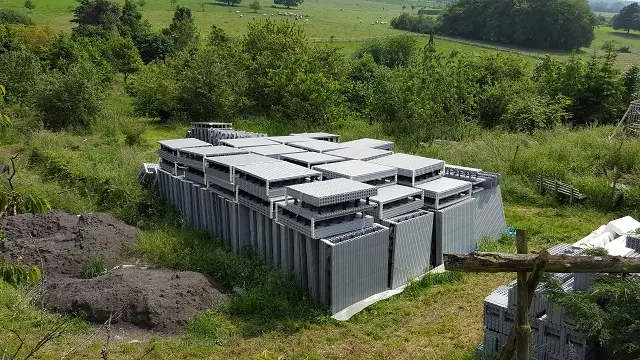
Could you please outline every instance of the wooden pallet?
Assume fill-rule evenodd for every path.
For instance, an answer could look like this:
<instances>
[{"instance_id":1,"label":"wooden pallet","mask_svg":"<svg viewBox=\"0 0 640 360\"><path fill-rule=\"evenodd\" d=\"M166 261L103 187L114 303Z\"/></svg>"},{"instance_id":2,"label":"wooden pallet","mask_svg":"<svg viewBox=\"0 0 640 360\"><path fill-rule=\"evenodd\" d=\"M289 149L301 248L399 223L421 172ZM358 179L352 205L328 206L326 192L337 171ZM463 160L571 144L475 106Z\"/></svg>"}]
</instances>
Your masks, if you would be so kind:
<instances>
[{"instance_id":1,"label":"wooden pallet","mask_svg":"<svg viewBox=\"0 0 640 360\"><path fill-rule=\"evenodd\" d=\"M576 188L572 186L554 179L542 176L538 176L537 180L539 187L540 193L544 193L547 189L553 191L557 194L565 195L569 197L569 203L571 204L575 201L584 200L587 196L579 192Z\"/></svg>"}]
</instances>

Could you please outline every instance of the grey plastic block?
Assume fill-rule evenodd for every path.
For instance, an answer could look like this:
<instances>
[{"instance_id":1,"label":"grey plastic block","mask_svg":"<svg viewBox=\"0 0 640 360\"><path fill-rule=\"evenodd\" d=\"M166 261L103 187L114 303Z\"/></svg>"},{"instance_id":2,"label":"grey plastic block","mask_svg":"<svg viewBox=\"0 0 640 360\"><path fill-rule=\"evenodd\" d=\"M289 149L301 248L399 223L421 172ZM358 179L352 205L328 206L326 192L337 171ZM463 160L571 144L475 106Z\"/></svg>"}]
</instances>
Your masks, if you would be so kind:
<instances>
[{"instance_id":1,"label":"grey plastic block","mask_svg":"<svg viewBox=\"0 0 640 360\"><path fill-rule=\"evenodd\" d=\"M333 214L331 218L326 218L321 220L311 219L306 219L288 210L283 203L278 203L276 219L278 223L298 232L314 239L333 236L339 234L359 230L372 226L374 222L373 217L360 213L353 213L339 216Z\"/></svg>"},{"instance_id":2,"label":"grey plastic block","mask_svg":"<svg viewBox=\"0 0 640 360\"><path fill-rule=\"evenodd\" d=\"M248 152L245 150L235 148L231 148L227 146L206 146L208 147L185 148L177 151L177 164L186 166L204 171L205 167L204 159L207 157L226 156L231 155L244 154Z\"/></svg>"},{"instance_id":3,"label":"grey plastic block","mask_svg":"<svg viewBox=\"0 0 640 360\"><path fill-rule=\"evenodd\" d=\"M227 129L231 129L232 127L232 123L211 122L191 122L191 125L196 128L208 128Z\"/></svg>"},{"instance_id":4,"label":"grey plastic block","mask_svg":"<svg viewBox=\"0 0 640 360\"><path fill-rule=\"evenodd\" d=\"M347 147L339 143L323 140L310 140L312 141L294 142L288 144L288 145L306 150L320 153L324 153L330 151L344 148Z\"/></svg>"},{"instance_id":5,"label":"grey plastic block","mask_svg":"<svg viewBox=\"0 0 640 360\"><path fill-rule=\"evenodd\" d=\"M326 154L341 157L346 159L366 161L375 159L391 155L393 152L385 150L371 148L361 147L348 147L346 148L325 152Z\"/></svg>"},{"instance_id":6,"label":"grey plastic block","mask_svg":"<svg viewBox=\"0 0 640 360\"><path fill-rule=\"evenodd\" d=\"M254 137L252 138L230 139L222 140L219 142L223 145L238 148L243 148L259 146L277 145L278 143L274 141L266 139L266 137Z\"/></svg>"},{"instance_id":7,"label":"grey plastic block","mask_svg":"<svg viewBox=\"0 0 640 360\"><path fill-rule=\"evenodd\" d=\"M293 135L288 135L284 136L270 136L265 138L285 145L290 143L297 142L304 142L313 140L312 138L303 136Z\"/></svg>"},{"instance_id":8,"label":"grey plastic block","mask_svg":"<svg viewBox=\"0 0 640 360\"><path fill-rule=\"evenodd\" d=\"M343 142L342 144L350 147L365 148L369 148L385 150L392 150L394 146L394 142L385 140L374 139L368 138L361 138L363 139L351 140L353 141Z\"/></svg>"},{"instance_id":9,"label":"grey plastic block","mask_svg":"<svg viewBox=\"0 0 640 360\"><path fill-rule=\"evenodd\" d=\"M390 218L415 211L422 208L424 205L424 194L422 190L400 185L391 185L389 186L378 188L378 194L370 198L370 201L378 205L373 218L377 221Z\"/></svg>"},{"instance_id":10,"label":"grey plastic block","mask_svg":"<svg viewBox=\"0 0 640 360\"><path fill-rule=\"evenodd\" d=\"M322 176L320 172L283 161L278 162L243 165L235 167L235 183L238 188L263 199L267 200L274 197L281 197L285 195L285 187L298 184L302 184L321 180Z\"/></svg>"},{"instance_id":11,"label":"grey plastic block","mask_svg":"<svg viewBox=\"0 0 640 360\"><path fill-rule=\"evenodd\" d=\"M223 156L208 158L205 159L206 167L205 173L207 182L214 182L221 186L227 185L231 185L235 183L235 169L237 166L254 164L279 162L279 160L256 154L238 154L240 155Z\"/></svg>"},{"instance_id":12,"label":"grey plastic block","mask_svg":"<svg viewBox=\"0 0 640 360\"><path fill-rule=\"evenodd\" d=\"M389 229L376 223L374 227L330 238L322 239L318 253L319 257L318 294L322 293L324 298L331 306L332 313L336 313L358 302L387 289L388 273L388 263Z\"/></svg>"},{"instance_id":13,"label":"grey plastic block","mask_svg":"<svg viewBox=\"0 0 640 360\"><path fill-rule=\"evenodd\" d=\"M313 166L318 165L342 161L345 161L345 158L329 155L323 153L311 152L300 152L302 153L288 154L282 155L280 159L291 163L309 168Z\"/></svg>"},{"instance_id":14,"label":"grey plastic block","mask_svg":"<svg viewBox=\"0 0 640 360\"><path fill-rule=\"evenodd\" d=\"M408 281L424 274L428 271L431 258L431 250L434 214L426 211L418 211L413 213L392 218L387 220L383 220L382 224L386 226L390 229L390 248L389 279L389 288L394 289L407 283Z\"/></svg>"},{"instance_id":15,"label":"grey plastic block","mask_svg":"<svg viewBox=\"0 0 640 360\"><path fill-rule=\"evenodd\" d=\"M318 207L362 199L377 195L378 191L376 187L347 179L340 178L330 180L290 186L286 187L285 196L294 198L311 205Z\"/></svg>"},{"instance_id":16,"label":"grey plastic block","mask_svg":"<svg viewBox=\"0 0 640 360\"><path fill-rule=\"evenodd\" d=\"M460 180L447 178L441 178L421 184L415 186L416 188L424 190L425 196L425 207L432 209L441 209L459 202L465 201L466 199L470 198L472 189L472 184L468 182Z\"/></svg>"},{"instance_id":17,"label":"grey plastic block","mask_svg":"<svg viewBox=\"0 0 640 360\"><path fill-rule=\"evenodd\" d=\"M370 160L369 162L397 168L398 176L398 184L409 186L414 186L443 177L445 163L443 160L433 159L414 155L399 153L391 155L376 159Z\"/></svg>"},{"instance_id":18,"label":"grey plastic block","mask_svg":"<svg viewBox=\"0 0 640 360\"><path fill-rule=\"evenodd\" d=\"M454 165L446 165L445 170L445 177L467 181L472 183L474 191L480 190L483 188L493 188L499 185L501 181L501 177L500 174L481 171L481 169L465 167Z\"/></svg>"},{"instance_id":19,"label":"grey plastic block","mask_svg":"<svg viewBox=\"0 0 640 360\"><path fill-rule=\"evenodd\" d=\"M162 140L158 142L163 150L178 150L186 148L211 146L211 144L204 141L192 138L179 138L181 139Z\"/></svg>"},{"instance_id":20,"label":"grey plastic block","mask_svg":"<svg viewBox=\"0 0 640 360\"><path fill-rule=\"evenodd\" d=\"M476 243L486 238L499 239L506 231L506 224L500 186L484 189L473 194L472 197L477 200L478 205L476 221Z\"/></svg>"},{"instance_id":21,"label":"grey plastic block","mask_svg":"<svg viewBox=\"0 0 640 360\"><path fill-rule=\"evenodd\" d=\"M475 228L477 205L476 199L467 199L443 209L434 210L435 216L434 228L435 232L434 240L435 244L435 252L434 267L443 263L443 253L467 254L475 250Z\"/></svg>"},{"instance_id":22,"label":"grey plastic block","mask_svg":"<svg viewBox=\"0 0 640 360\"><path fill-rule=\"evenodd\" d=\"M332 142L339 142L340 135L333 134L321 132L316 132L314 133L305 133L291 134L289 135L296 136L300 136L317 140L322 140Z\"/></svg>"},{"instance_id":23,"label":"grey plastic block","mask_svg":"<svg viewBox=\"0 0 640 360\"><path fill-rule=\"evenodd\" d=\"M322 172L323 178L328 179L345 178L361 182L380 187L396 184L397 180L397 168L356 160L349 160L347 161L314 166L313 169Z\"/></svg>"},{"instance_id":24,"label":"grey plastic block","mask_svg":"<svg viewBox=\"0 0 640 360\"><path fill-rule=\"evenodd\" d=\"M277 159L281 159L281 156L287 154L292 154L304 152L308 152L306 150L282 144L276 144L278 145L257 146L253 147L249 147L243 148L250 152L265 156L271 157Z\"/></svg>"},{"instance_id":25,"label":"grey plastic block","mask_svg":"<svg viewBox=\"0 0 640 360\"><path fill-rule=\"evenodd\" d=\"M237 196L237 202L261 214L266 216L271 219L276 219L275 211L276 213L276 204L284 201L284 197L274 198L267 200L253 195L242 190L238 189Z\"/></svg>"}]
</instances>

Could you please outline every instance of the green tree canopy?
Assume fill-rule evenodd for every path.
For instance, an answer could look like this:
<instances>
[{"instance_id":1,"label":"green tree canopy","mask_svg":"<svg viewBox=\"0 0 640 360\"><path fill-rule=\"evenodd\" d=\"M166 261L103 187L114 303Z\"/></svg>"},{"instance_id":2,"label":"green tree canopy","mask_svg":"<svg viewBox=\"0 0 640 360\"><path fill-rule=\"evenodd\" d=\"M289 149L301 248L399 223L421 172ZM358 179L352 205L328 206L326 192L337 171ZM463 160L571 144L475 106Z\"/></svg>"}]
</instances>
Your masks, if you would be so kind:
<instances>
[{"instance_id":1,"label":"green tree canopy","mask_svg":"<svg viewBox=\"0 0 640 360\"><path fill-rule=\"evenodd\" d=\"M255 0L257 1L252 2L249 6L255 12L262 9L262 7L259 1Z\"/></svg>"},{"instance_id":2,"label":"green tree canopy","mask_svg":"<svg viewBox=\"0 0 640 360\"><path fill-rule=\"evenodd\" d=\"M216 0L219 2L226 3L230 6L236 5L240 4L242 0Z\"/></svg>"},{"instance_id":3,"label":"green tree canopy","mask_svg":"<svg viewBox=\"0 0 640 360\"><path fill-rule=\"evenodd\" d=\"M198 40L199 35L190 9L183 6L177 6L173 18L172 22L168 28L163 30L163 34L167 36L171 40L172 46L172 52L176 53L185 49L189 44L196 43Z\"/></svg>"},{"instance_id":4,"label":"green tree canopy","mask_svg":"<svg viewBox=\"0 0 640 360\"><path fill-rule=\"evenodd\" d=\"M78 36L91 37L98 36L106 39L112 31L116 30L119 23L121 14L119 5L112 3L107 0L79 0L80 5L73 10L74 15L71 21L79 25L73 29L73 35Z\"/></svg>"},{"instance_id":5,"label":"green tree canopy","mask_svg":"<svg viewBox=\"0 0 640 360\"><path fill-rule=\"evenodd\" d=\"M292 7L296 7L304 2L304 0L274 0L274 4L278 5L282 5L287 7L288 8Z\"/></svg>"},{"instance_id":6,"label":"green tree canopy","mask_svg":"<svg viewBox=\"0 0 640 360\"><path fill-rule=\"evenodd\" d=\"M25 8L31 11L35 9L36 7L36 6L33 1L34 0L25 0L24 5Z\"/></svg>"},{"instance_id":7,"label":"green tree canopy","mask_svg":"<svg viewBox=\"0 0 640 360\"><path fill-rule=\"evenodd\" d=\"M142 61L138 51L131 39L124 38L120 36L112 36L107 42L105 56L107 60L116 71L122 73L126 82L129 74L136 72L142 67Z\"/></svg>"},{"instance_id":8,"label":"green tree canopy","mask_svg":"<svg viewBox=\"0 0 640 360\"><path fill-rule=\"evenodd\" d=\"M132 0L125 0L121 13L118 25L118 30L121 36L132 39L135 45L139 47L148 38L151 31L149 21L144 20L141 13L138 9L138 5Z\"/></svg>"},{"instance_id":9,"label":"green tree canopy","mask_svg":"<svg viewBox=\"0 0 640 360\"><path fill-rule=\"evenodd\" d=\"M640 30L640 5L635 2L628 5L621 9L618 15L616 15L613 21L613 28L617 30L619 29L626 30L628 34L630 30Z\"/></svg>"}]
</instances>

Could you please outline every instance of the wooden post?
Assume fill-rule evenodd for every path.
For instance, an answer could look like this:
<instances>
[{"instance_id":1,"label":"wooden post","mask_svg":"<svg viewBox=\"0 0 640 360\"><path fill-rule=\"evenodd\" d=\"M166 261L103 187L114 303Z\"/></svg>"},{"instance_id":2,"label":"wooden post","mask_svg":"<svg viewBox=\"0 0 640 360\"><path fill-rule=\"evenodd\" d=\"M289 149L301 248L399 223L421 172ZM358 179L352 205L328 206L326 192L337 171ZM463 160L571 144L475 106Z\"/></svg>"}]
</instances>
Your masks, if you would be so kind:
<instances>
[{"instance_id":1,"label":"wooden post","mask_svg":"<svg viewBox=\"0 0 640 360\"><path fill-rule=\"evenodd\" d=\"M529 297L527 286L527 271L517 271L517 297L516 342L516 355L518 360L529 360L530 329L528 319ZM526 242L526 231L518 229L516 233L517 243L517 250L518 254L527 254L528 250Z\"/></svg>"}]
</instances>

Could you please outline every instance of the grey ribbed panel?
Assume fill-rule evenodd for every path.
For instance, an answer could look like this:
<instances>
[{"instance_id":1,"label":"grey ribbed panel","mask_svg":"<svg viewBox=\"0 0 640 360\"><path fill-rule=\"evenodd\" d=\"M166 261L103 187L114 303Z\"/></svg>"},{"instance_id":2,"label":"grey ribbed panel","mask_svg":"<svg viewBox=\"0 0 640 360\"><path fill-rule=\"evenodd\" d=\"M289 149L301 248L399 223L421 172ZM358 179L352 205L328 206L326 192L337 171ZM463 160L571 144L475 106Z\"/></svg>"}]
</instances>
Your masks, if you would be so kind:
<instances>
[{"instance_id":1,"label":"grey ribbed panel","mask_svg":"<svg viewBox=\"0 0 640 360\"><path fill-rule=\"evenodd\" d=\"M298 232L294 231L293 236L293 271L296 278L302 284L303 269L302 271L302 241L303 235Z\"/></svg>"},{"instance_id":2,"label":"grey ribbed panel","mask_svg":"<svg viewBox=\"0 0 640 360\"><path fill-rule=\"evenodd\" d=\"M329 275L331 249L329 245L322 241L318 241L318 289L319 303L323 305L330 305L330 273Z\"/></svg>"},{"instance_id":3,"label":"grey ribbed panel","mask_svg":"<svg viewBox=\"0 0 640 360\"><path fill-rule=\"evenodd\" d=\"M300 136L308 138L327 141L334 142L339 142L340 135L321 132L317 132L313 133L293 133L289 135L296 136Z\"/></svg>"},{"instance_id":4,"label":"grey ribbed panel","mask_svg":"<svg viewBox=\"0 0 640 360\"><path fill-rule=\"evenodd\" d=\"M266 245L264 219L264 215L256 212L255 214L256 224L256 233L257 249L264 260L266 257Z\"/></svg>"},{"instance_id":5,"label":"grey ribbed panel","mask_svg":"<svg viewBox=\"0 0 640 360\"><path fill-rule=\"evenodd\" d=\"M256 221L257 222L256 218L257 212L256 212L251 209L249 211L249 227L250 233L248 245L250 245L254 247L257 247L257 233L256 235L257 229L256 230L257 225Z\"/></svg>"},{"instance_id":6,"label":"grey ribbed panel","mask_svg":"<svg viewBox=\"0 0 640 360\"><path fill-rule=\"evenodd\" d=\"M476 219L476 243L487 237L494 239L499 239L506 231L506 222L504 212L500 186L484 189L478 192L474 193L472 197L478 201L478 207Z\"/></svg>"},{"instance_id":7,"label":"grey ribbed panel","mask_svg":"<svg viewBox=\"0 0 640 360\"><path fill-rule=\"evenodd\" d=\"M281 243L281 237L284 232L284 227L278 224L275 220L271 219L272 239L272 263L274 267L280 267Z\"/></svg>"},{"instance_id":8,"label":"grey ribbed panel","mask_svg":"<svg viewBox=\"0 0 640 360\"><path fill-rule=\"evenodd\" d=\"M266 262L270 264L272 263L272 237L271 239L272 234L271 223L272 223L270 218L262 214L261 216L263 220L264 232L263 236L265 240L265 255L264 257Z\"/></svg>"},{"instance_id":9,"label":"grey ribbed panel","mask_svg":"<svg viewBox=\"0 0 640 360\"><path fill-rule=\"evenodd\" d=\"M221 227L221 231L220 235L226 245L230 247L229 225L228 212L226 199L222 198L223 197L218 197L218 201L219 205L221 222L220 223Z\"/></svg>"},{"instance_id":10,"label":"grey ribbed panel","mask_svg":"<svg viewBox=\"0 0 640 360\"><path fill-rule=\"evenodd\" d=\"M300 254L299 258L301 273L301 284L303 289L308 292L308 280L307 255L307 241L311 240L308 236L300 236Z\"/></svg>"},{"instance_id":11,"label":"grey ribbed panel","mask_svg":"<svg viewBox=\"0 0 640 360\"><path fill-rule=\"evenodd\" d=\"M250 209L240 203L237 208L238 208L238 240L234 248L232 245L232 249L234 253L238 253L240 248L241 248L246 244L250 242L250 214L249 216Z\"/></svg>"},{"instance_id":12,"label":"grey ribbed panel","mask_svg":"<svg viewBox=\"0 0 640 360\"><path fill-rule=\"evenodd\" d=\"M285 228L285 236L281 240L281 268L283 272L287 273L293 271L293 233L295 232L290 229Z\"/></svg>"},{"instance_id":13,"label":"grey ribbed panel","mask_svg":"<svg viewBox=\"0 0 640 360\"><path fill-rule=\"evenodd\" d=\"M334 314L362 300L387 289L388 273L389 228L376 224L372 228L322 240L326 244L330 246L330 279L331 309Z\"/></svg>"},{"instance_id":14,"label":"grey ribbed panel","mask_svg":"<svg viewBox=\"0 0 640 360\"><path fill-rule=\"evenodd\" d=\"M306 259L307 281L307 287L309 295L315 302L320 302L319 289L319 268L318 264L319 260L319 250L320 242L316 240L306 237Z\"/></svg>"},{"instance_id":15,"label":"grey ribbed panel","mask_svg":"<svg viewBox=\"0 0 640 360\"><path fill-rule=\"evenodd\" d=\"M442 209L434 210L435 216L435 221L434 225L435 231L435 252L434 267L442 264L443 258L443 253L449 253L466 254L475 250L475 229L477 206L477 200L473 199L468 199L463 201Z\"/></svg>"},{"instance_id":16,"label":"grey ribbed panel","mask_svg":"<svg viewBox=\"0 0 640 360\"><path fill-rule=\"evenodd\" d=\"M382 221L382 224L389 227L390 231L390 253L389 288L394 289L407 283L407 281L415 278L426 273L429 267L431 256L432 234L433 228L434 214L426 211L418 211L413 213L397 217Z\"/></svg>"},{"instance_id":17,"label":"grey ribbed panel","mask_svg":"<svg viewBox=\"0 0 640 360\"><path fill-rule=\"evenodd\" d=\"M238 204L234 202L226 200L228 209L229 216L230 238L229 243L230 241L230 247L233 247L238 241L238 227L237 210Z\"/></svg>"},{"instance_id":18,"label":"grey ribbed panel","mask_svg":"<svg viewBox=\"0 0 640 360\"><path fill-rule=\"evenodd\" d=\"M394 143L390 141L376 139L368 138L361 138L363 139L351 140L353 141L344 142L341 144L351 147L369 148L387 150L393 150Z\"/></svg>"}]
</instances>

